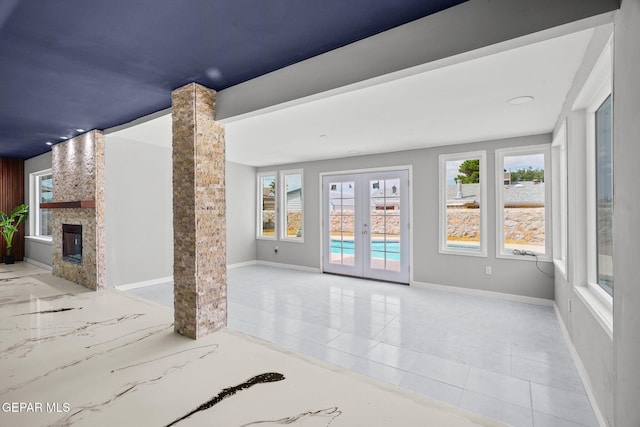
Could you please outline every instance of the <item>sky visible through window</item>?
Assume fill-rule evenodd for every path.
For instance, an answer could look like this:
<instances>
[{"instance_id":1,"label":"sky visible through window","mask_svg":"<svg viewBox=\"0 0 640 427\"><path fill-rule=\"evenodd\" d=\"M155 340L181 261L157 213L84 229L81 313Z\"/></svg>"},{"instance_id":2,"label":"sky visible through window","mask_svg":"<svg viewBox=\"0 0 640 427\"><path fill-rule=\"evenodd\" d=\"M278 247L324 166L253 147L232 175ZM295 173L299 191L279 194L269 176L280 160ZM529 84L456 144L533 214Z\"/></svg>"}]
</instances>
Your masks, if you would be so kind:
<instances>
[{"instance_id":1,"label":"sky visible through window","mask_svg":"<svg viewBox=\"0 0 640 427\"><path fill-rule=\"evenodd\" d=\"M507 172L511 171L515 171L521 169L528 169L530 166L534 169L540 169L544 170L544 154L533 154L529 155L504 156L504 168Z\"/></svg>"},{"instance_id":2,"label":"sky visible through window","mask_svg":"<svg viewBox=\"0 0 640 427\"><path fill-rule=\"evenodd\" d=\"M522 169L527 169L530 167L534 169L540 169L544 170L544 154L533 154L529 155L505 156L504 161L504 168L507 172ZM450 160L446 162L446 180L449 185L455 184L455 180L454 178L460 174L459 169L464 160Z\"/></svg>"},{"instance_id":3,"label":"sky visible through window","mask_svg":"<svg viewBox=\"0 0 640 427\"><path fill-rule=\"evenodd\" d=\"M459 169L460 165L465 161L463 160L447 160L446 163L446 182L451 185L455 183L455 177L460 175Z\"/></svg>"},{"instance_id":4,"label":"sky visible through window","mask_svg":"<svg viewBox=\"0 0 640 427\"><path fill-rule=\"evenodd\" d=\"M294 174L287 175L286 180L287 189L285 190L290 191L296 189L301 188L301 181L302 175L298 173Z\"/></svg>"}]
</instances>

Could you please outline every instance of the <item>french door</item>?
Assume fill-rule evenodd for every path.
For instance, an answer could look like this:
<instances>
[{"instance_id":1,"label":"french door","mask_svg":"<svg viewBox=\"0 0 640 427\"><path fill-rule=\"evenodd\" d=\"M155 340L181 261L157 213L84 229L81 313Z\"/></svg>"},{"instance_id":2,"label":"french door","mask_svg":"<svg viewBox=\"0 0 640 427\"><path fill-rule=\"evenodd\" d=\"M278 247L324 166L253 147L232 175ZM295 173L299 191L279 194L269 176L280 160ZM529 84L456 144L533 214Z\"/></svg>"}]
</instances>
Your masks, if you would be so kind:
<instances>
[{"instance_id":1,"label":"french door","mask_svg":"<svg viewBox=\"0 0 640 427\"><path fill-rule=\"evenodd\" d=\"M404 283L409 283L409 241L408 170L376 171L363 173L340 175L323 175L323 268L325 272Z\"/></svg>"}]
</instances>

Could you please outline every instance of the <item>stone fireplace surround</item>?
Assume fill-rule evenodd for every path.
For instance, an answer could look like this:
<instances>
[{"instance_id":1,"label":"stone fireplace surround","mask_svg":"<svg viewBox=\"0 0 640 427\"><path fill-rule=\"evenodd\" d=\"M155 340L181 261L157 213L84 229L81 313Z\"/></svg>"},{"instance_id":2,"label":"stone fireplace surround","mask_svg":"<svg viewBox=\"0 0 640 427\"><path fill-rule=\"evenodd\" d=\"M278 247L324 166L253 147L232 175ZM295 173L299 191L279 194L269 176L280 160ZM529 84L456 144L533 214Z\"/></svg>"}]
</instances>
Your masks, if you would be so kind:
<instances>
[{"instance_id":1,"label":"stone fireplace surround","mask_svg":"<svg viewBox=\"0 0 640 427\"><path fill-rule=\"evenodd\" d=\"M40 206L53 209L53 274L81 285L93 290L105 289L104 222L104 134L100 131L94 130L53 146L52 154L53 176L53 190L54 198L52 203ZM82 226L82 264L68 262L63 260L63 224Z\"/></svg>"},{"instance_id":2,"label":"stone fireplace surround","mask_svg":"<svg viewBox=\"0 0 640 427\"><path fill-rule=\"evenodd\" d=\"M215 91L193 83L172 91L173 185L173 220L181 226L174 229L174 331L197 340L225 326L227 317L226 278L225 161L224 127L214 119ZM104 133L94 130L54 146L52 156L53 182L53 203L40 206L53 208L53 274L93 290L106 289L105 270L105 203L104 194L105 168ZM63 224L82 226L82 265L63 261Z\"/></svg>"}]
</instances>

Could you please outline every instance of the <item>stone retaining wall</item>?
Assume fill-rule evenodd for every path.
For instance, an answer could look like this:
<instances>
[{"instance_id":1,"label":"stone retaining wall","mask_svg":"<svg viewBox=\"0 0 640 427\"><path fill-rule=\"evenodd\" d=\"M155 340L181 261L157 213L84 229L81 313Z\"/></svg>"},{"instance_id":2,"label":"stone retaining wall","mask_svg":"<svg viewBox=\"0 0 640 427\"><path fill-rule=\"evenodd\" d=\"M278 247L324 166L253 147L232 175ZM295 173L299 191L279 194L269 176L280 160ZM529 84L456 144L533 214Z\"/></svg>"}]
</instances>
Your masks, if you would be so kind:
<instances>
[{"instance_id":1,"label":"stone retaining wall","mask_svg":"<svg viewBox=\"0 0 640 427\"><path fill-rule=\"evenodd\" d=\"M544 244L545 227L544 218L545 214L544 207L538 208L507 208L504 223L506 240L511 243ZM480 219L480 209L450 208L447 211L447 236L449 240L479 241ZM391 215L387 212L387 216L372 216L371 233L380 234L384 232L385 220L388 234L400 234L400 219L398 215ZM342 215L338 212L331 214L331 233L343 231L350 233L354 232L353 215Z\"/></svg>"},{"instance_id":2,"label":"stone retaining wall","mask_svg":"<svg viewBox=\"0 0 640 427\"><path fill-rule=\"evenodd\" d=\"M543 244L545 232L544 213L544 208L505 208L506 213L504 222L505 232L505 239L509 242L513 243L526 242L531 244L538 243ZM479 241L480 213L480 209L455 209L449 208L447 211L447 237L451 240Z\"/></svg>"},{"instance_id":3,"label":"stone retaining wall","mask_svg":"<svg viewBox=\"0 0 640 427\"><path fill-rule=\"evenodd\" d=\"M400 234L400 222L399 211L393 212L387 211L385 216L384 211L380 211L380 215L371 215L370 233L375 234L384 234L386 225L386 233L398 235ZM354 232L354 215L349 215L341 216L339 211L335 213L331 213L331 232L336 233L342 230L350 233ZM343 211L344 214L349 211Z\"/></svg>"},{"instance_id":4,"label":"stone retaining wall","mask_svg":"<svg viewBox=\"0 0 640 427\"><path fill-rule=\"evenodd\" d=\"M302 211L291 211L287 213L288 236L295 236L298 230L302 230ZM269 232L269 230L274 230L276 220L274 211L263 211L262 215L263 225L263 230L267 235Z\"/></svg>"},{"instance_id":5,"label":"stone retaining wall","mask_svg":"<svg viewBox=\"0 0 640 427\"><path fill-rule=\"evenodd\" d=\"M288 226L287 232L289 236L294 236L298 230L302 230L302 211L289 211L287 214L287 222Z\"/></svg>"}]
</instances>

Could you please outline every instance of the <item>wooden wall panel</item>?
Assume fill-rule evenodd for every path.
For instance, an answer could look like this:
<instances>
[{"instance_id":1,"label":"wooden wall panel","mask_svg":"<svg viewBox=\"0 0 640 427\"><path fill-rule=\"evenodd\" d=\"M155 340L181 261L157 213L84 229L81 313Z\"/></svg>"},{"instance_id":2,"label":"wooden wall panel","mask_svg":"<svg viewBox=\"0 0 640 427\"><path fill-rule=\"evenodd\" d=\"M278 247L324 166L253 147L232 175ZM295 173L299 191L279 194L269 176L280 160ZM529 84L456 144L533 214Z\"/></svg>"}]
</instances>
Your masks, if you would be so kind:
<instances>
[{"instance_id":1,"label":"wooden wall panel","mask_svg":"<svg viewBox=\"0 0 640 427\"><path fill-rule=\"evenodd\" d=\"M24 160L0 158L0 211L4 212L8 214L16 206L24 202ZM24 243L25 227L23 223L14 237L13 244L13 251L16 261L22 261L24 257ZM0 237L0 262L3 262L4 255L6 251L6 245L4 239Z\"/></svg>"}]
</instances>

